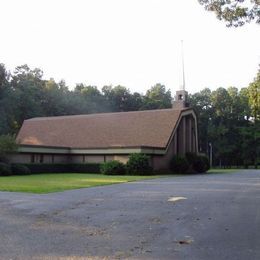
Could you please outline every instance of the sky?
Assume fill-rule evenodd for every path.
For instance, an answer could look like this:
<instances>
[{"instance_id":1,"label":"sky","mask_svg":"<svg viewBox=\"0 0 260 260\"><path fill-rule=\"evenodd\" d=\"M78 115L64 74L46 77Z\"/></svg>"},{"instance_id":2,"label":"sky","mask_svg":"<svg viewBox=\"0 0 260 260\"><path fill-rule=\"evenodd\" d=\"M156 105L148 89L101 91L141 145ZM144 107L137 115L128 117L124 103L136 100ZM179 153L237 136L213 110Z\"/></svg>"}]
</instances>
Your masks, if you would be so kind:
<instances>
[{"instance_id":1,"label":"sky","mask_svg":"<svg viewBox=\"0 0 260 260\"><path fill-rule=\"evenodd\" d=\"M64 79L71 89L75 87L76 83L83 83L87 85L94 85L101 89L105 85L122 85L128 88L133 92L145 93L149 88L157 83L163 84L174 93L181 86L181 40L183 40L186 90L193 94L207 87L211 88L235 86L239 88L247 86L255 78L260 62L260 26L253 23L239 28L227 28L224 22L217 20L214 14L205 11L197 0L36 0L0 0L1 7L0 16L1 31L0 50L0 63L4 63L7 69L12 71L17 65L28 64L30 68L39 68L43 70L45 79L53 78L57 81Z\"/></svg>"}]
</instances>

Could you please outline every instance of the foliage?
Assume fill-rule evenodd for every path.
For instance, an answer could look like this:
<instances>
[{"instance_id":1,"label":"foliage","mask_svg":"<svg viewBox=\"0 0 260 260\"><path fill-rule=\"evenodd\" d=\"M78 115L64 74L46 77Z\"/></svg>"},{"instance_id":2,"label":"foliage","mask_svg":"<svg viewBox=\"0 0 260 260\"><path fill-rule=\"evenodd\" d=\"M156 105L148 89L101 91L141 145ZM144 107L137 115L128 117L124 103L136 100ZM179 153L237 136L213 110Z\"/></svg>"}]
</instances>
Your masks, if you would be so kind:
<instances>
[{"instance_id":1,"label":"foliage","mask_svg":"<svg viewBox=\"0 0 260 260\"><path fill-rule=\"evenodd\" d=\"M260 4L259 0L198 0L200 4L202 4L205 8L205 9L209 11L213 11L216 15L218 19L223 20L227 22L227 26L235 26L235 27L244 25L244 24L249 22L254 21L257 23L260 23Z\"/></svg>"},{"instance_id":2,"label":"foliage","mask_svg":"<svg viewBox=\"0 0 260 260\"><path fill-rule=\"evenodd\" d=\"M6 164L7 163L0 162L0 176L7 176L12 175L12 173L10 165Z\"/></svg>"},{"instance_id":3,"label":"foliage","mask_svg":"<svg viewBox=\"0 0 260 260\"><path fill-rule=\"evenodd\" d=\"M32 173L67 173L71 172L82 173L100 173L100 164L98 163L87 163L81 164L73 163L69 164L61 163L49 163L51 164L43 163L32 163L28 164L21 164L27 167L31 172Z\"/></svg>"},{"instance_id":4,"label":"foliage","mask_svg":"<svg viewBox=\"0 0 260 260\"><path fill-rule=\"evenodd\" d=\"M259 70L255 79L252 83L251 82L248 88L248 92L249 102L253 115L255 121L258 120L260 120L260 70Z\"/></svg>"},{"instance_id":5,"label":"foliage","mask_svg":"<svg viewBox=\"0 0 260 260\"><path fill-rule=\"evenodd\" d=\"M259 100L259 91L254 87L252 91L252 84L247 88L243 88L239 91L236 87L230 87L227 89L219 88L211 92L209 89L205 89L199 92L189 96L190 103L195 109L198 115L199 141L199 150L209 156L209 142L212 146L213 156L213 165L217 165L221 167L227 167L252 164L256 165L260 155L259 146L260 148L260 138L258 134L260 132L259 119L258 121L259 115L258 108L260 103ZM259 72L254 82L258 86L259 77Z\"/></svg>"},{"instance_id":6,"label":"foliage","mask_svg":"<svg viewBox=\"0 0 260 260\"><path fill-rule=\"evenodd\" d=\"M197 172L198 173L202 173L207 172L210 168L209 161L207 157L205 156L197 156L194 161L192 165L193 170Z\"/></svg>"},{"instance_id":7,"label":"foliage","mask_svg":"<svg viewBox=\"0 0 260 260\"><path fill-rule=\"evenodd\" d=\"M188 160L184 157L178 156L174 156L171 161L171 169L172 169L174 173L180 174L184 174L188 172L190 164L189 166L189 164Z\"/></svg>"},{"instance_id":8,"label":"foliage","mask_svg":"<svg viewBox=\"0 0 260 260\"><path fill-rule=\"evenodd\" d=\"M195 153L188 152L185 156L190 166L190 170L198 173L202 173L208 171L210 168L210 166L208 158L206 156L198 155Z\"/></svg>"},{"instance_id":9,"label":"foliage","mask_svg":"<svg viewBox=\"0 0 260 260\"><path fill-rule=\"evenodd\" d=\"M119 161L115 160L111 161L109 161L102 164L101 167L101 173L107 175L122 175L126 173L125 165Z\"/></svg>"},{"instance_id":10,"label":"foliage","mask_svg":"<svg viewBox=\"0 0 260 260\"><path fill-rule=\"evenodd\" d=\"M13 136L9 135L1 135L0 138L0 161L5 161L5 156L9 153L15 152L17 149L17 145Z\"/></svg>"},{"instance_id":11,"label":"foliage","mask_svg":"<svg viewBox=\"0 0 260 260\"><path fill-rule=\"evenodd\" d=\"M101 91L95 86L88 85L81 83L76 85L75 89L69 88L64 81L57 82L53 79L44 80L42 71L38 69L32 69L25 65L20 66L12 73L7 71L4 64L0 64L0 137L0 151L0 161L4 160L3 153L11 152L15 147L13 135L17 134L24 120L32 117L43 116L53 116L107 112L128 111L167 108L171 108L171 92L163 85L158 83L146 91L145 95L138 93L132 93L125 86L104 86ZM199 151L209 155L209 143L211 143L213 151L213 164L226 167L233 165L250 164L257 165L260 156L259 147L259 128L260 114L259 116L260 96L259 91L260 73L258 72L256 77L249 86L246 86L240 90L232 86L226 89L221 87L212 91L208 88L202 90L189 96L189 103L195 109L198 116L199 142ZM52 171L47 165L45 169L41 168L41 172ZM62 165L57 168L58 172L64 172ZM5 149L1 148L3 141ZM71 168L65 170L71 172Z\"/></svg>"},{"instance_id":12,"label":"foliage","mask_svg":"<svg viewBox=\"0 0 260 260\"><path fill-rule=\"evenodd\" d=\"M79 164L73 163L75 164L70 164L70 166L69 166L71 170L71 172L82 173L100 173L100 169L101 165L100 163L85 163Z\"/></svg>"},{"instance_id":13,"label":"foliage","mask_svg":"<svg viewBox=\"0 0 260 260\"><path fill-rule=\"evenodd\" d=\"M146 154L138 153L134 153L129 156L129 159L126 165L127 169L127 173L131 175L151 175L152 173L152 169L149 163L150 158Z\"/></svg>"},{"instance_id":14,"label":"foliage","mask_svg":"<svg viewBox=\"0 0 260 260\"><path fill-rule=\"evenodd\" d=\"M172 97L171 99L171 94L170 90L166 90L165 86L158 83L156 85L147 90L146 94L144 98L145 101L143 106L142 109L156 109L169 108L172 106L171 103Z\"/></svg>"},{"instance_id":15,"label":"foliage","mask_svg":"<svg viewBox=\"0 0 260 260\"><path fill-rule=\"evenodd\" d=\"M11 167L12 175L29 175L31 172L29 168L27 166L19 164L11 164Z\"/></svg>"},{"instance_id":16,"label":"foliage","mask_svg":"<svg viewBox=\"0 0 260 260\"><path fill-rule=\"evenodd\" d=\"M195 153L191 152L187 152L185 155L186 158L189 164L191 165L195 162L198 157L199 156Z\"/></svg>"},{"instance_id":17,"label":"foliage","mask_svg":"<svg viewBox=\"0 0 260 260\"><path fill-rule=\"evenodd\" d=\"M171 107L171 94L169 90L166 91L165 86L157 84L149 89L145 95L136 92L132 93L125 87L120 85L114 86L104 86L101 91L95 86L88 85L81 83L77 84L74 89L68 87L64 81L56 82L52 77L48 80L43 80L43 73L39 68L31 69L26 65L18 66L13 73L8 73L4 65L0 63L0 135L12 134L16 134L20 128L24 120L34 117L49 116L54 116L95 113L108 112L135 111L143 109L147 109L166 108Z\"/></svg>"}]
</instances>

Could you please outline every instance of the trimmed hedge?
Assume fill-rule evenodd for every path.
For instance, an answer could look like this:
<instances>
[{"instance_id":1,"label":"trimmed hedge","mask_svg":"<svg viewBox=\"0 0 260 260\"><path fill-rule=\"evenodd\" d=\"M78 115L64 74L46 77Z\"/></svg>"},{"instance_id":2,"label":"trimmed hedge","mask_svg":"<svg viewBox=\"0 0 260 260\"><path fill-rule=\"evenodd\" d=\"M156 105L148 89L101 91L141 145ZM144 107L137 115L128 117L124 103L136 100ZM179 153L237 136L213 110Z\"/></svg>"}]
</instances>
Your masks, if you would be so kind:
<instances>
[{"instance_id":1,"label":"trimmed hedge","mask_svg":"<svg viewBox=\"0 0 260 260\"><path fill-rule=\"evenodd\" d=\"M171 165L170 165L172 170L174 171L172 172L179 174L183 174L187 173L190 167L190 165L188 161L185 157L178 156L174 156L171 161Z\"/></svg>"},{"instance_id":2,"label":"trimmed hedge","mask_svg":"<svg viewBox=\"0 0 260 260\"><path fill-rule=\"evenodd\" d=\"M0 176L8 176L12 175L12 173L10 165L6 164L7 163L0 162Z\"/></svg>"},{"instance_id":3,"label":"trimmed hedge","mask_svg":"<svg viewBox=\"0 0 260 260\"><path fill-rule=\"evenodd\" d=\"M101 173L107 175L124 175L126 171L125 165L121 162L116 160L114 160L106 162L101 165Z\"/></svg>"},{"instance_id":4,"label":"trimmed hedge","mask_svg":"<svg viewBox=\"0 0 260 260\"><path fill-rule=\"evenodd\" d=\"M71 164L70 167L72 170L72 172L77 173L100 173L101 171L101 165L103 164L99 163L85 163L83 164Z\"/></svg>"},{"instance_id":5,"label":"trimmed hedge","mask_svg":"<svg viewBox=\"0 0 260 260\"><path fill-rule=\"evenodd\" d=\"M31 172L29 168L24 165L18 164L11 164L11 167L12 175L27 175L31 174Z\"/></svg>"},{"instance_id":6,"label":"trimmed hedge","mask_svg":"<svg viewBox=\"0 0 260 260\"><path fill-rule=\"evenodd\" d=\"M27 167L33 174L44 173L100 173L100 165L99 163L95 163L75 164L67 164L63 163L59 164L53 163L55 164L46 164L33 163L29 164L21 164Z\"/></svg>"}]
</instances>

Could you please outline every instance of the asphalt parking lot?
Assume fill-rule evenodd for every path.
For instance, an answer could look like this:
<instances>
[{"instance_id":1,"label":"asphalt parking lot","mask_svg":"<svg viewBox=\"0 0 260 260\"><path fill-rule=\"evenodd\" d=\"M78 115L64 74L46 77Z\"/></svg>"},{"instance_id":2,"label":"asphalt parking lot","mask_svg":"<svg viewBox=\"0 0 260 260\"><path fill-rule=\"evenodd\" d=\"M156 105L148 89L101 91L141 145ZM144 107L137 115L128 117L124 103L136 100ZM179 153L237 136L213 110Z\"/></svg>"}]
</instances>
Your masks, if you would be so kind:
<instances>
[{"instance_id":1,"label":"asphalt parking lot","mask_svg":"<svg viewBox=\"0 0 260 260\"><path fill-rule=\"evenodd\" d=\"M0 259L190 259L217 259L256 260L260 259L260 170L249 170L235 173L198 175L164 178L121 184L60 192L40 195L20 193L0 192Z\"/></svg>"}]
</instances>

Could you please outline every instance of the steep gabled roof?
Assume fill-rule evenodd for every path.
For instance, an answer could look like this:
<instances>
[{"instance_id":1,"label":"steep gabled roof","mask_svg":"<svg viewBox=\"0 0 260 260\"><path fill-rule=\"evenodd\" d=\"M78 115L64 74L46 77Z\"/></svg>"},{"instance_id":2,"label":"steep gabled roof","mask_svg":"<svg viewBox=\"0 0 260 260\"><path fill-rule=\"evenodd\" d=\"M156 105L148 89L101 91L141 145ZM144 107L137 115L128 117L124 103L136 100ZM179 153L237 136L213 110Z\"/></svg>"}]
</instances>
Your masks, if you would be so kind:
<instances>
[{"instance_id":1,"label":"steep gabled roof","mask_svg":"<svg viewBox=\"0 0 260 260\"><path fill-rule=\"evenodd\" d=\"M83 115L68 116L48 117L36 118L25 120L17 137L17 142L23 145L36 145L54 147L85 148L85 149L96 148L132 147L142 147L140 146L159 148L165 148L169 140L179 118L183 110L165 109L153 110L115 113L110 113Z\"/></svg>"}]
</instances>

